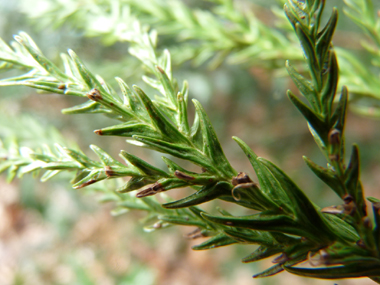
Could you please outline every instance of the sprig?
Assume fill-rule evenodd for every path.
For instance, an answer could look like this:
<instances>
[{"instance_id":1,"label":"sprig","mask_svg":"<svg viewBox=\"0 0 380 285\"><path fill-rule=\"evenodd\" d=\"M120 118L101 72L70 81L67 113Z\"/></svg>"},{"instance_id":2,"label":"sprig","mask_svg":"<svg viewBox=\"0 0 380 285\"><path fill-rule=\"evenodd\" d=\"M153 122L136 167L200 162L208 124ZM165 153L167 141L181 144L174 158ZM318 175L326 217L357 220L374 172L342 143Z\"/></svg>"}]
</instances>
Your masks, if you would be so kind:
<instances>
[{"instance_id":1,"label":"sprig","mask_svg":"<svg viewBox=\"0 0 380 285\"><path fill-rule=\"evenodd\" d=\"M169 175L163 171L154 167L132 155L122 151L120 155L126 164L118 162L100 148L94 145L89 146L98 157L98 161L91 159L78 149L74 149L55 144L53 149L46 145L39 149L34 150L27 147L20 147L15 139L8 139L4 143L0 141L0 173L7 171L7 182L11 182L16 177L21 178L28 173L36 176L43 172L40 176L40 181L45 182L63 172L76 172L71 182L75 190L97 183L91 190L100 193L99 202L114 202L114 208L111 213L115 216L123 214L131 210L139 210L147 212L145 223L149 223L144 229L148 231L158 230L173 225L197 226L197 230L189 234L188 238L194 238L219 235L217 229L199 215L201 210L195 207L173 210L163 208L159 202L153 197L138 198L130 193L124 194L125 192L140 188L147 181L153 183L156 177L162 178ZM99 181L113 179L119 187L111 191ZM119 178L126 176L134 176L126 183ZM172 201L167 197L163 197L169 202Z\"/></svg>"},{"instance_id":2,"label":"sprig","mask_svg":"<svg viewBox=\"0 0 380 285\"><path fill-rule=\"evenodd\" d=\"M369 267L376 268L379 263L379 250L376 231L373 227L367 214L365 200L359 174L359 155L358 146L353 146L349 165L345 164L344 132L348 93L347 89L343 87L337 106L334 109L332 104L336 95L338 80L338 65L331 41L337 20L337 11L334 9L329 21L320 33L318 29L319 23L324 6L324 1L306 1L302 3L295 1L289 1L285 11L299 38L309 67L310 80L298 73L287 63L288 71L302 94L307 99L309 106L302 102L290 90L288 94L290 99L303 115L308 122L309 128L317 144L327 159L328 167L324 168L317 165L305 156L305 161L314 173L342 198L344 205L322 209L323 212L344 217L355 229L360 238L356 243L350 243L338 241L333 245L320 250L319 263L327 265L343 265L339 267L315 269L285 268L293 273L309 276L318 276L322 278L346 278L363 274L369 274L366 276L378 276L378 272L365 269L352 264L356 260L360 260Z\"/></svg>"},{"instance_id":3,"label":"sprig","mask_svg":"<svg viewBox=\"0 0 380 285\"><path fill-rule=\"evenodd\" d=\"M134 30L133 26L137 18L145 25L153 25L160 35L170 36L177 43L170 47L174 60L178 65L190 59L196 66L207 62L211 68L215 68L225 60L233 64L250 64L261 65L271 68L281 68L285 59L296 59L301 60L298 46L290 41L279 29L266 25L253 13L253 9L244 9L232 1L214 1L214 8L212 12L199 9L191 9L181 1L169 1L153 0L147 1L127 0L105 1L101 3L90 1L83 6L67 6L58 1L51 1L47 4L44 0L40 0L48 10L23 9L33 19L42 19L42 24L58 26L66 22L84 31L89 36L99 36L108 43L116 41L128 42L133 41ZM98 25L98 19L102 19L104 25ZM242 10L249 11L243 13Z\"/></svg>"},{"instance_id":4,"label":"sprig","mask_svg":"<svg viewBox=\"0 0 380 285\"><path fill-rule=\"evenodd\" d=\"M72 50L62 56L65 70L61 70L45 57L32 40L24 33L16 36L17 48L3 48L1 56L6 69L10 64L28 69L27 74L0 81L2 86L23 85L60 94L79 96L90 99L82 104L62 111L67 114L86 113L101 113L117 120L122 123L94 131L100 135L110 135L128 137L128 142L188 161L200 167L202 171L197 173L187 170L167 157L163 158L168 170L164 171L125 151L119 153L126 163L121 163L96 146L90 146L100 160L92 160L79 150L57 146L55 150L46 147L39 150L33 150L11 146L1 162L2 168L8 170L12 178L17 174L45 170L46 179L61 171L77 171L72 186L80 188L108 179L130 176L130 180L117 191L110 191L104 200L114 200L119 208L138 208L152 213L158 222L153 228L169 224L193 225L199 228L194 236L213 236L194 249L207 249L235 243L260 244L259 248L245 258L243 262L251 262L279 254L273 261L275 265L254 277L269 276L285 270L296 274L321 278L342 278L367 276L379 282L380 251L379 226L379 200L371 198L377 226L373 227L366 210L362 187L360 182L358 146L354 146L348 166L344 160L344 133L347 104L347 89L343 87L337 106L334 106L338 83L338 68L337 59L331 42L338 16L335 8L325 28L320 29L320 22L325 2L317 0L300 1L290 0L285 7L285 11L301 43L309 73L309 77L299 73L287 62L288 71L299 90L310 105L304 103L289 90L289 98L305 117L312 135L328 161L328 167L324 169L305 157L308 167L343 199L343 204L326 208L321 210L311 202L300 188L279 168L271 162L259 157L239 138L234 138L248 158L258 177L258 184L247 175L232 168L225 155L210 121L199 101L193 100L196 112L194 123L190 126L187 115L188 87L185 81L180 89L172 74L170 55L166 50L159 56L156 52L156 33L136 25L130 52L142 61L149 73L144 80L161 94L153 100L139 87L130 88L121 78L117 79L122 93L122 97L99 77L93 74ZM246 216L235 216L220 208L220 216L207 213L195 206L218 198L259 212ZM196 192L182 199L165 203L162 208L148 196L169 190L187 186L193 188ZM334 265L333 270L329 268L307 269L293 266L307 259L313 265ZM127 192L141 189L132 200ZM143 204L136 202L136 198L143 198Z\"/></svg>"},{"instance_id":5,"label":"sprig","mask_svg":"<svg viewBox=\"0 0 380 285\"><path fill-rule=\"evenodd\" d=\"M84 31L86 35L100 37L108 44L118 41L127 42L133 42L136 34L134 26L137 21L145 25L153 25L158 32L168 38L167 42L175 42L170 47L174 63L178 65L190 59L196 66L205 63L213 69L223 62L231 64L241 64L245 66L263 66L269 69L282 69L284 60L292 60L293 64L299 65L301 52L294 36L289 33L289 26L285 20L280 6L271 8L280 24L273 26L269 26L253 13L255 7L248 9L244 9L231 0L226 1L212 0L214 8L210 11L187 7L181 0L169 1L151 0L147 1L127 0L104 1L100 3L90 1L77 6L63 4L59 1L53 1L39 0L47 10L31 10L28 3L24 11L33 19L38 19L37 24L58 26L67 23ZM370 71L367 64L363 63L356 55L346 48L338 47L336 51L341 67L339 72L340 78L339 86L348 86L351 94L350 98L352 110L364 115L376 117L380 115L378 76ZM375 45L367 43L362 43L373 55L373 64L378 67L379 55L376 43L379 37L377 19L372 7L372 1L347 0L345 12L354 22L358 24L373 41ZM102 19L103 24L99 25L98 19ZM282 0L278 4L287 2Z\"/></svg>"},{"instance_id":6,"label":"sprig","mask_svg":"<svg viewBox=\"0 0 380 285\"><path fill-rule=\"evenodd\" d=\"M361 44L369 53L372 67L364 64L347 52L339 52L342 58L341 63L344 74L348 74L344 78L344 84L349 85L350 90L356 94L352 99L356 103L351 106L358 113L368 116L378 117L380 113L379 98L380 91L378 82L380 61L380 22L378 13L376 13L372 0L359 1L355 0L344 0L346 5L344 12L351 20L361 28L367 37L367 40L362 40ZM355 74L350 73L349 70L356 70ZM352 81L355 76L356 80Z\"/></svg>"},{"instance_id":7,"label":"sprig","mask_svg":"<svg viewBox=\"0 0 380 285\"><path fill-rule=\"evenodd\" d=\"M379 16L376 12L372 0L359 1L357 0L344 0L347 7L344 11L346 15L350 17L367 35L372 40L375 45L375 49L379 50L380 46L380 35Z\"/></svg>"},{"instance_id":8,"label":"sprig","mask_svg":"<svg viewBox=\"0 0 380 285\"><path fill-rule=\"evenodd\" d=\"M149 178L144 179L132 172L126 175L134 176L130 183L136 183L140 187L156 182L155 185L143 190L139 195L144 196L179 187L203 185L206 193L215 192L220 188L224 188L222 181L231 181L232 177L236 174L225 157L219 142L208 118L199 102L195 101L196 117L191 129L187 117L187 82L179 92L175 81L172 77L169 52L165 51L162 57L157 57L154 50L155 42L155 33L147 33L140 30L140 37L135 39L135 44L131 49L131 53L142 60L156 78L144 77L146 82L162 93L153 101L139 88L135 86L133 91L128 85L119 78L117 80L123 93L123 100L99 77L92 74L85 66L73 51L69 51L69 56L62 55L66 72L61 71L40 52L33 41L24 33L15 37L19 44L19 51L7 49L9 57L13 58L20 53L26 54L33 59L30 71L24 75L1 81L0 85L6 86L13 85L24 85L47 91L68 95L85 96L91 100L78 106L63 110L65 114L86 113L102 113L121 121L123 123L94 131L100 135L114 135L132 138L129 142L157 150L192 162L204 168L204 173L197 173L186 171L167 158L164 159L171 171L170 175L144 164L141 160L125 152L121 155L139 168L146 167L143 171L148 172ZM91 183L105 179L107 175L105 171L98 167L96 171L91 171L84 176L82 183ZM109 162L103 161L108 168L118 167L109 157ZM196 203L204 202L203 196L199 195ZM76 154L78 160L83 159L80 154ZM128 187L127 190L134 190L134 187Z\"/></svg>"}]
</instances>

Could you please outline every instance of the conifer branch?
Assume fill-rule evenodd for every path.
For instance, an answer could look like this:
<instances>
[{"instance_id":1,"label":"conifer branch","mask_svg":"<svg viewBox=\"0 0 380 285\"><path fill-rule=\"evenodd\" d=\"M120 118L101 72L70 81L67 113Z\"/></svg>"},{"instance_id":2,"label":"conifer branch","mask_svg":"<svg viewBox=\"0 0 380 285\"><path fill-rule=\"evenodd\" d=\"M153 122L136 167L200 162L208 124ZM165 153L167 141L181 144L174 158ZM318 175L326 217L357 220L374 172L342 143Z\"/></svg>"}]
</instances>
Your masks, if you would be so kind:
<instances>
[{"instance_id":1,"label":"conifer branch","mask_svg":"<svg viewBox=\"0 0 380 285\"><path fill-rule=\"evenodd\" d=\"M282 69L284 60L291 60L294 65L299 65L302 60L301 51L298 44L289 32L289 25L284 17L280 6L271 8L279 24L275 26L269 26L254 14L254 7L249 3L244 3L245 7L239 7L236 1L229 0L225 1L213 0L213 9L209 11L189 7L179 0L170 1L154 0L141 1L135 0L108 0L101 3L90 1L76 7L69 7L59 1L53 0L48 2L48 11L44 10L24 9L29 16L41 25L49 25L58 26L67 23L84 31L86 35L100 37L108 44L118 41L127 42L134 42L135 36L139 34L135 27L137 22L147 29L147 25L152 25L160 34L170 38L175 44L169 46L173 58L173 62L177 65L190 60L196 66L206 63L210 68L214 68L225 62L232 64L241 64L245 66L261 66L270 69ZM350 107L356 112L367 116L376 117L380 116L380 90L378 82L378 75L374 73L352 52L348 48L337 47L336 51L340 66L339 75L340 80L339 87L346 86L350 89ZM378 19L374 10L372 0L345 0L347 7L344 12L367 34L374 44L364 42L363 44L373 57L372 63L377 67L379 63L379 51L377 46L379 42ZM98 19L102 19L104 24L98 25ZM279 0L280 5L287 2L283 0ZM46 4L44 0L39 1Z\"/></svg>"},{"instance_id":2,"label":"conifer branch","mask_svg":"<svg viewBox=\"0 0 380 285\"><path fill-rule=\"evenodd\" d=\"M26 68L26 74L0 81L0 86L22 85L53 93L78 96L90 99L82 104L62 111L67 114L88 113L100 113L115 119L122 123L94 131L100 135L110 135L128 137L128 142L188 161L203 169L199 173L188 171L167 157L163 158L168 170L164 171L125 151L119 153L125 162L121 163L96 146L91 146L99 160L92 160L81 151L56 145L55 149L43 147L39 151L17 146L13 143L1 145L0 171L8 170L8 179L31 172L46 171L42 177L45 181L61 171L75 171L76 175L72 181L74 188L82 188L106 180L129 176L130 180L118 190L106 192L103 201L115 201L120 213L125 209L137 209L149 211L157 221L150 229L159 228L170 224L191 225L199 229L189 237L210 236L208 240L194 248L198 250L239 243L258 244L259 248L245 258L242 262L252 262L279 254L273 261L276 265L254 276L259 277L269 276L285 270L299 275L329 279L367 276L378 282L380 278L379 199L369 198L373 206L375 227L368 216L359 171L360 166L358 146L354 145L349 163L345 162L344 134L348 95L347 89L343 86L337 106L334 106L338 83L338 63L331 40L339 17L335 8L326 26L320 29L325 0L289 0L285 8L285 12L301 44L310 76L299 73L288 61L286 65L289 74L308 103L307 105L289 90L288 95L291 101L306 119L311 133L328 163L327 168L321 167L305 157L308 167L342 199L342 205L332 206L321 210L313 204L300 188L278 167L268 160L259 157L239 138L233 137L248 158L258 177L258 184L246 174L233 169L225 155L210 121L205 111L198 101L193 100L196 112L194 123L190 126L187 115L188 87L185 81L180 89L172 75L170 55L166 50L159 57L156 52L157 35L153 32L136 25L130 52L140 59L149 72L144 80L162 94L153 100L139 87L130 88L122 79L117 78L122 93L122 97L99 77L91 72L72 50L62 57L65 70L61 70L45 57L30 37L24 33L15 37L17 43L11 48L1 42L0 58L4 63L1 68ZM236 216L219 208L220 215L212 215L195 206L215 199L221 199L259 212L246 216ZM172 189L189 186L197 192L176 201L169 201L161 206L149 196ZM306 260L323 268L308 269L294 266ZM126 192L141 189L133 199Z\"/></svg>"},{"instance_id":3,"label":"conifer branch","mask_svg":"<svg viewBox=\"0 0 380 285\"><path fill-rule=\"evenodd\" d=\"M280 28L270 27L256 16L251 8L240 7L232 0L223 1L215 0L212 11L190 8L181 1L177 0L172 1L152 0L147 1L129 0L104 1L100 4L94 1L88 1L84 6L78 3L78 7L68 7L59 1L49 1L49 11L25 9L24 12L34 19L41 19L43 24L58 26L66 22L82 30L89 36L101 37L105 42L110 43L117 41L128 42L134 41L135 30L134 26L138 18L142 26L153 25L160 35L168 35L176 42L170 49L176 65L190 60L196 65L200 65L206 62L213 69L226 60L232 64L240 64L261 65L270 68L281 68L285 59L301 60L298 44L290 41ZM101 18L105 24L100 26L96 23ZM43 3L47 0L39 0Z\"/></svg>"}]
</instances>

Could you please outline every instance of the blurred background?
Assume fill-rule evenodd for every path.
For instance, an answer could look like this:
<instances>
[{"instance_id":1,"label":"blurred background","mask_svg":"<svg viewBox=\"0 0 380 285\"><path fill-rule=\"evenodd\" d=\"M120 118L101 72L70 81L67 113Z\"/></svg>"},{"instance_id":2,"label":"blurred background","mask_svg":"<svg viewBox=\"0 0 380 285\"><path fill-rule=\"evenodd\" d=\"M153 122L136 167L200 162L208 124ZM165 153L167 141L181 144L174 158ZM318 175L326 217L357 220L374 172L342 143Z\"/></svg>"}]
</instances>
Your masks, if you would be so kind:
<instances>
[{"instance_id":1,"label":"blurred background","mask_svg":"<svg viewBox=\"0 0 380 285\"><path fill-rule=\"evenodd\" d=\"M368 279L328 281L303 278L284 273L265 279L252 279L252 275L272 265L271 260L243 265L239 260L254 250L255 246L237 245L200 252L192 251L191 246L202 242L198 240L188 240L183 236L193 228L173 227L151 233L144 232L143 213L134 211L115 217L111 215L112 204L99 204L97 195L91 189L75 190L70 187L68 173L45 183L27 175L9 184L5 183L5 175L0 175L0 284L123 284L166 285L215 284L219 285L319 284L324 285L375 284ZM286 97L286 89L296 89L281 69L272 70L264 67L221 64L218 68L212 70L205 64L195 66L189 61L173 67L175 78L189 80L191 98L196 98L202 103L213 123L228 158L236 170L247 172L251 177L255 176L250 164L231 136L239 136L259 155L277 163L306 192L310 199L321 207L339 204L339 198L314 176L303 162L302 154L322 165L326 164L308 131L305 121ZM122 137L99 137L92 131L112 124L111 120L98 115L62 115L60 110L81 103L83 99L51 94L37 94L34 90L23 87L0 88L0 139L6 139L16 133L22 145L36 147L44 143L51 144L62 139L50 126L59 130L64 140L79 147L87 154L91 156L88 146L92 144L98 145L116 158L121 149L131 152L157 166L164 166L159 154L128 145ZM71 47L90 69L115 86L114 76L119 76L131 85L146 86L141 80L142 71L140 65L128 52L128 44L85 36L84 31L70 24L52 25L32 16L43 9L44 0L35 2L0 0L0 36L6 42L11 41L14 34L24 30L33 38L47 57L59 64L59 54ZM380 171L379 155L380 121L349 112L346 133L347 153L354 142L360 146L362 182L367 196L379 197ZM366 61L366 54L358 43L364 37L361 31L341 12L335 40L336 45L351 49ZM270 26L273 16L271 7L281 7L281 1L252 1L257 11L255 15ZM214 202L205 206L211 213L218 204L230 211L234 207L226 203ZM186 1L194 7L208 8L208 2L198 1ZM327 1L327 12L333 5L342 11L342 1ZM167 193L173 197L183 197L187 190L173 190ZM160 48L165 47L171 37L160 38ZM76 2L86 1L65 1L67 7ZM12 72L6 72L2 77L13 76Z\"/></svg>"}]
</instances>

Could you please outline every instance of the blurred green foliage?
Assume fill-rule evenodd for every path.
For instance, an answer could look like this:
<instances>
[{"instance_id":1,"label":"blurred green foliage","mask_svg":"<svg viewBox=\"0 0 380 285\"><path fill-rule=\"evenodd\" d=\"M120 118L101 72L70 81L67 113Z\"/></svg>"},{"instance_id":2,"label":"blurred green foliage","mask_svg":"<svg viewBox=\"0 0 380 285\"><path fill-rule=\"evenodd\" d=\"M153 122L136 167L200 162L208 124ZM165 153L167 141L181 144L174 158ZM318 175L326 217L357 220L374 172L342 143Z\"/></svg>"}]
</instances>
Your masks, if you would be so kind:
<instances>
[{"instance_id":1,"label":"blurred green foliage","mask_svg":"<svg viewBox=\"0 0 380 285\"><path fill-rule=\"evenodd\" d=\"M283 69L285 59L299 60L298 66L302 68L300 48L285 19L277 19L272 12L279 16L284 1L241 1L243 9L249 8L263 24L257 32L260 48L252 48L252 38L241 40L239 36L253 33L252 28L243 24L226 31L225 38L237 33L231 46L220 45L220 31L216 30L212 37L199 37L200 31L209 25L206 19L204 26L196 26L186 34L181 32L184 27L173 24L175 15L166 3L177 5L182 1L150 1L152 6L146 5L144 1L121 1L131 6L120 12L118 8L118 1L46 1L41 0L32 5L27 1L1 1L2 19L0 23L0 34L7 43L11 35L21 29L29 33L48 57L55 62L59 62L59 52L71 47L79 54L88 67L104 77L105 81L114 84L112 78L119 75L128 82L136 83L146 89L145 83L140 80L143 71L140 64L127 53L128 45L120 40L114 29L116 21L126 24L132 23L135 17L145 24L153 26L160 33L158 48L169 48L173 55L174 73L178 79L187 78L191 87L189 97L198 99L205 107L232 165L241 169L249 169L248 163L238 147L230 139L231 135L235 135L250 143L255 152L273 161L287 172L307 193L311 200L323 207L340 202L304 165L301 156L305 154L316 162L323 163L303 121L285 96L286 89L293 88ZM33 91L11 87L1 88L1 137L11 138L12 128L20 139L31 147L45 143L52 143L60 141L53 129L38 130L38 126L52 125L61 130L65 138L74 141L91 157L87 149L89 144L97 144L115 157L121 148L147 160L154 165L163 165L157 154L124 144L124 139L100 138L86 131L110 125L111 120L92 116L75 115L75 117L56 115L60 110L82 102L77 98L36 96ZM378 158L380 154L377 144L379 137L379 121L358 117L359 114L376 116L379 99L378 68L375 59L380 55L368 44L364 44L373 54L366 52L358 42L365 38L358 27L341 12L334 43L338 50L341 77L352 92L352 108L356 113L350 113L348 118L350 127L346 134L348 145L355 141L361 146L363 183L369 196L375 196L378 185L375 174L378 169ZM87 205L89 196L83 197L75 192L70 192L69 202L77 204L74 211L59 211L53 189L60 187L68 188L67 177L62 177L57 181L43 187L30 178L21 183L21 206L39 212L43 219L58 227L57 231L65 236L81 214L95 211L95 204ZM144 266L135 265L124 275L114 276L110 284L155 284L156 273ZM63 254L62 263L68 264L75 276L73 282L79 284L96 284L84 265L77 262L75 254ZM191 9L201 9L207 19L207 12L219 1L183 1ZM327 1L327 12L333 5L342 11L344 4L340 1ZM274 36L279 41L266 49L266 39ZM272 35L273 29L266 30L265 24L286 35ZM22 273L15 277L15 284L23 284ZM273 47L283 51L283 56L273 55ZM224 267L237 266L236 257ZM345 8L349 11L355 1L345 1L352 5ZM37 119L36 127L30 126L33 122L32 117ZM376 1L374 11L380 7ZM11 70L3 76L13 75Z\"/></svg>"}]
</instances>

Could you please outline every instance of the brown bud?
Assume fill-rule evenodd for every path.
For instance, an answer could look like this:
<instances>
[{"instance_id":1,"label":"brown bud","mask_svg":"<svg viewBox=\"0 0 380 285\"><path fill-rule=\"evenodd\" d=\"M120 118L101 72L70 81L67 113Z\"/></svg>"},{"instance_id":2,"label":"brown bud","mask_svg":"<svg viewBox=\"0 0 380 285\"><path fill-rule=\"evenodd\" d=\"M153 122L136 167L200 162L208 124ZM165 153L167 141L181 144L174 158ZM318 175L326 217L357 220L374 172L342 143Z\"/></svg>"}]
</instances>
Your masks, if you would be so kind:
<instances>
[{"instance_id":1,"label":"brown bud","mask_svg":"<svg viewBox=\"0 0 380 285\"><path fill-rule=\"evenodd\" d=\"M243 172L239 172L238 175L232 178L232 184L235 186L239 184L252 183L254 183L253 182L247 174Z\"/></svg>"},{"instance_id":2,"label":"brown bud","mask_svg":"<svg viewBox=\"0 0 380 285\"><path fill-rule=\"evenodd\" d=\"M152 185L152 186L141 191L136 194L137 199L138 198L141 198L154 195L165 190L161 184L157 182L156 183Z\"/></svg>"},{"instance_id":3,"label":"brown bud","mask_svg":"<svg viewBox=\"0 0 380 285\"><path fill-rule=\"evenodd\" d=\"M88 98L94 101L99 101L103 99L99 90L94 88L90 92L86 94Z\"/></svg>"},{"instance_id":4,"label":"brown bud","mask_svg":"<svg viewBox=\"0 0 380 285\"><path fill-rule=\"evenodd\" d=\"M347 194L342 197L342 198L344 202L343 206L342 204L344 210L344 214L348 215L352 215L356 210L357 208L353 198L352 195L348 194Z\"/></svg>"},{"instance_id":5,"label":"brown bud","mask_svg":"<svg viewBox=\"0 0 380 285\"><path fill-rule=\"evenodd\" d=\"M233 177L231 182L234 186L234 188L232 190L231 194L236 201L238 201L241 199L241 195L236 191L241 188L257 187L257 184L253 182L247 174L243 172L239 172L237 176Z\"/></svg>"},{"instance_id":6,"label":"brown bud","mask_svg":"<svg viewBox=\"0 0 380 285\"><path fill-rule=\"evenodd\" d=\"M272 263L283 263L289 260L289 257L285 254L287 253L283 253L277 257L273 260L272 259Z\"/></svg>"},{"instance_id":7,"label":"brown bud","mask_svg":"<svg viewBox=\"0 0 380 285\"><path fill-rule=\"evenodd\" d=\"M164 190L163 186L159 183L157 182L153 185L152 189L153 191L160 192Z\"/></svg>"},{"instance_id":8,"label":"brown bud","mask_svg":"<svg viewBox=\"0 0 380 285\"><path fill-rule=\"evenodd\" d=\"M115 176L115 173L110 166L105 166L104 169L105 169L105 173L107 177L111 177Z\"/></svg>"},{"instance_id":9,"label":"brown bud","mask_svg":"<svg viewBox=\"0 0 380 285\"><path fill-rule=\"evenodd\" d=\"M342 197L344 198L342 198L345 204L349 204L349 203L353 202L353 197L349 194L347 194Z\"/></svg>"},{"instance_id":10,"label":"brown bud","mask_svg":"<svg viewBox=\"0 0 380 285\"><path fill-rule=\"evenodd\" d=\"M336 129L333 129L329 131L328 136L329 143L332 145L339 145L340 143L340 131Z\"/></svg>"},{"instance_id":11,"label":"brown bud","mask_svg":"<svg viewBox=\"0 0 380 285\"><path fill-rule=\"evenodd\" d=\"M180 179L185 180L193 180L196 179L192 176L186 174L178 170L177 169L174 173L175 176Z\"/></svg>"}]
</instances>

